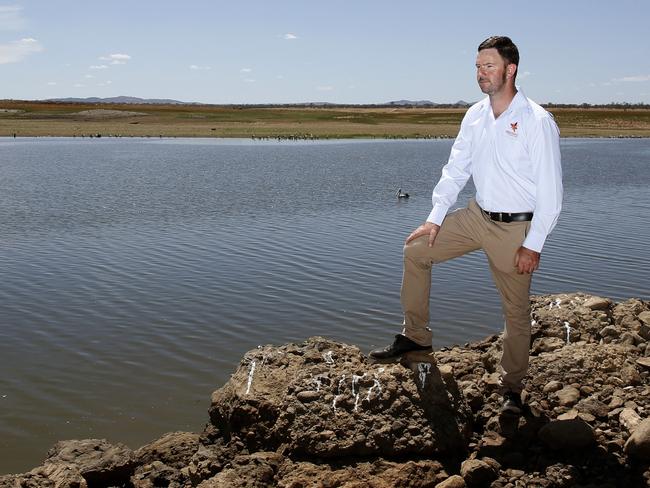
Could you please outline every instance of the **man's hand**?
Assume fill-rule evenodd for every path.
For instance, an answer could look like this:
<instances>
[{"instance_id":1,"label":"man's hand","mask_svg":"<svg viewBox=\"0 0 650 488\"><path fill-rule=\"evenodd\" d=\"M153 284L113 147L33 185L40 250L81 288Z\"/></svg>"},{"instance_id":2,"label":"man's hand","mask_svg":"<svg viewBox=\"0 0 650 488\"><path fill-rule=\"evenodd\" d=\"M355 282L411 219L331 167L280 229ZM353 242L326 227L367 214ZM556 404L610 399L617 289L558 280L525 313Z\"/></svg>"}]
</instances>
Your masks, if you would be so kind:
<instances>
[{"instance_id":1,"label":"man's hand","mask_svg":"<svg viewBox=\"0 0 650 488\"><path fill-rule=\"evenodd\" d=\"M533 272L538 269L541 254L540 253L526 248L522 246L517 251L515 257L515 266L517 269L518 274L529 274Z\"/></svg>"},{"instance_id":2,"label":"man's hand","mask_svg":"<svg viewBox=\"0 0 650 488\"><path fill-rule=\"evenodd\" d=\"M407 238L405 243L407 244L413 240L424 235L428 235L428 246L432 247L440 227L439 225L429 222L425 222L413 231Z\"/></svg>"}]
</instances>

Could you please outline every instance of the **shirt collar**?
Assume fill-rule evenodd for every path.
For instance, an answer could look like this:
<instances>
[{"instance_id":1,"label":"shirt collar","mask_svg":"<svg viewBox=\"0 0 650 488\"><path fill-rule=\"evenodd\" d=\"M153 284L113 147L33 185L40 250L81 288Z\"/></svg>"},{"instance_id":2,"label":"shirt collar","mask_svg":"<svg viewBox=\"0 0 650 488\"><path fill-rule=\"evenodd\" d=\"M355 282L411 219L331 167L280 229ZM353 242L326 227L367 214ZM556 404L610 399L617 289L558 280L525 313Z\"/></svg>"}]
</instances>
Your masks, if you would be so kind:
<instances>
[{"instance_id":1,"label":"shirt collar","mask_svg":"<svg viewBox=\"0 0 650 488\"><path fill-rule=\"evenodd\" d=\"M501 115L507 114L526 107L528 106L528 100L519 86L516 86L517 92L511 101L508 107ZM492 109L488 95L482 100L482 111L488 111L491 115Z\"/></svg>"},{"instance_id":2,"label":"shirt collar","mask_svg":"<svg viewBox=\"0 0 650 488\"><path fill-rule=\"evenodd\" d=\"M516 85L517 92L513 98L509 106L504 113L510 112L528 106L528 101L520 87Z\"/></svg>"}]
</instances>

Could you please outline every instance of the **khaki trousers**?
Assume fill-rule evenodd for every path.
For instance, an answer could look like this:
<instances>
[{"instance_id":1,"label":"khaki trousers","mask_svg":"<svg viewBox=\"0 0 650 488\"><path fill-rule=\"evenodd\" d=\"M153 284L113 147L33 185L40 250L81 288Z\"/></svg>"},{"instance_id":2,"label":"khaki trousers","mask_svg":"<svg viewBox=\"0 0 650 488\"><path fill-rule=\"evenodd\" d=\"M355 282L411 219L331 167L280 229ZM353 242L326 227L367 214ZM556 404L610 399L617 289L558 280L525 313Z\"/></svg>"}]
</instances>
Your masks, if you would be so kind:
<instances>
[{"instance_id":1,"label":"khaki trousers","mask_svg":"<svg viewBox=\"0 0 650 488\"><path fill-rule=\"evenodd\" d=\"M447 215L437 235L433 246L428 248L428 235L412 241L404 247L404 266L401 293L401 302L404 314L404 335L422 345L431 345L432 333L428 326L432 265L481 249L486 253L493 279L501 297L505 323L505 332L503 338L503 352L499 369L502 390L520 391L528 368L530 341L530 302L529 293L532 274L518 274L515 267L515 253L521 245L530 226L530 222L514 222L508 223L494 222L486 216L472 198L467 208L457 210Z\"/></svg>"}]
</instances>

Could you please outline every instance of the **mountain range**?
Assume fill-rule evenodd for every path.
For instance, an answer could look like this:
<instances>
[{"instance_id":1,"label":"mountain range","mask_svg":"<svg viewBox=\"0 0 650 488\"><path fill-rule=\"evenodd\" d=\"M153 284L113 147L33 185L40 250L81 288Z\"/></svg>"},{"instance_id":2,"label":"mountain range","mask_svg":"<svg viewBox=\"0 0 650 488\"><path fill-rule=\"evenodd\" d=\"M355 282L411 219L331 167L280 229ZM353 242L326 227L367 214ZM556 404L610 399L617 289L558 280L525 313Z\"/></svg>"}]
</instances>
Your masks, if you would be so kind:
<instances>
[{"instance_id":1,"label":"mountain range","mask_svg":"<svg viewBox=\"0 0 650 488\"><path fill-rule=\"evenodd\" d=\"M98 97L76 98L62 98L50 99L44 100L50 102L75 103L100 104L131 104L172 105L204 105L197 102L187 102L170 99L146 99L137 97L123 96L103 98ZM458 107L465 107L472 104L461 100L454 103L437 103L426 100L399 100L376 104L357 104L361 105L396 106L427 107L447 107L451 106ZM291 105L302 106L306 105L313 106L332 106L343 105L350 106L356 104L340 104L324 102L308 102L306 103L278 104L249 104L258 106L263 105L270 105L274 106Z\"/></svg>"}]
</instances>

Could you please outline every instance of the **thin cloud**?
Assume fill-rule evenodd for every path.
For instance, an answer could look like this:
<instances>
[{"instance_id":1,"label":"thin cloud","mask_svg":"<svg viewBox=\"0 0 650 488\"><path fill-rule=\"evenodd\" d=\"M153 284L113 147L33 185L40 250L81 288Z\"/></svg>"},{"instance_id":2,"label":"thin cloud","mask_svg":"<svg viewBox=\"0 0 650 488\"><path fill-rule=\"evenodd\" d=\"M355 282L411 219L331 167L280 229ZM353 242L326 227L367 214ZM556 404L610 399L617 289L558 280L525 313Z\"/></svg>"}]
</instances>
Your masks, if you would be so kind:
<instances>
[{"instance_id":1,"label":"thin cloud","mask_svg":"<svg viewBox=\"0 0 650 488\"><path fill-rule=\"evenodd\" d=\"M97 84L98 87L102 87L111 85L112 83L112 81L108 80L109 81L102 82Z\"/></svg>"},{"instance_id":2,"label":"thin cloud","mask_svg":"<svg viewBox=\"0 0 650 488\"><path fill-rule=\"evenodd\" d=\"M73 87L77 88L81 88L86 86L85 85L80 83L75 83L73 86Z\"/></svg>"},{"instance_id":3,"label":"thin cloud","mask_svg":"<svg viewBox=\"0 0 650 488\"><path fill-rule=\"evenodd\" d=\"M95 78L94 77L94 75L88 74L87 73L84 77L84 78L89 79Z\"/></svg>"},{"instance_id":4,"label":"thin cloud","mask_svg":"<svg viewBox=\"0 0 650 488\"><path fill-rule=\"evenodd\" d=\"M252 72L252 69L250 68L243 68L239 71L242 73L248 73Z\"/></svg>"},{"instance_id":5,"label":"thin cloud","mask_svg":"<svg viewBox=\"0 0 650 488\"><path fill-rule=\"evenodd\" d=\"M245 78L243 81L247 83L255 83L256 80L251 78Z\"/></svg>"},{"instance_id":6,"label":"thin cloud","mask_svg":"<svg viewBox=\"0 0 650 488\"><path fill-rule=\"evenodd\" d=\"M202 66L196 65L192 64L194 65L190 65L189 69L192 70L203 71L207 70L211 70L211 67L209 66Z\"/></svg>"},{"instance_id":7,"label":"thin cloud","mask_svg":"<svg viewBox=\"0 0 650 488\"><path fill-rule=\"evenodd\" d=\"M531 72L529 71L524 71L524 72L517 75L520 80L528 78L531 74Z\"/></svg>"},{"instance_id":8,"label":"thin cloud","mask_svg":"<svg viewBox=\"0 0 650 488\"><path fill-rule=\"evenodd\" d=\"M634 76L631 76L614 79L614 81L619 82L643 82L650 81L650 75L638 75Z\"/></svg>"},{"instance_id":9,"label":"thin cloud","mask_svg":"<svg viewBox=\"0 0 650 488\"><path fill-rule=\"evenodd\" d=\"M103 64L101 65L91 65L89 68L89 69L94 70L101 70L109 68L108 67L108 66Z\"/></svg>"},{"instance_id":10,"label":"thin cloud","mask_svg":"<svg viewBox=\"0 0 650 488\"><path fill-rule=\"evenodd\" d=\"M36 39L30 38L26 38L6 44L0 44L0 64L4 64L13 63L21 61L28 56L35 53L43 51L43 47Z\"/></svg>"},{"instance_id":11,"label":"thin cloud","mask_svg":"<svg viewBox=\"0 0 650 488\"><path fill-rule=\"evenodd\" d=\"M292 40L299 39L297 38L299 37L292 33L288 33L283 36L283 38L286 40Z\"/></svg>"},{"instance_id":12,"label":"thin cloud","mask_svg":"<svg viewBox=\"0 0 650 488\"><path fill-rule=\"evenodd\" d=\"M51 81L46 83L48 84L46 85L51 86L55 86L58 84L55 82Z\"/></svg>"},{"instance_id":13,"label":"thin cloud","mask_svg":"<svg viewBox=\"0 0 650 488\"><path fill-rule=\"evenodd\" d=\"M330 85L320 85L322 86L318 86L315 88L319 91L330 91L334 90L334 87Z\"/></svg>"},{"instance_id":14,"label":"thin cloud","mask_svg":"<svg viewBox=\"0 0 650 488\"><path fill-rule=\"evenodd\" d=\"M22 15L22 7L17 5L9 5L7 6L0 6L0 30L7 31L13 31L25 29L26 22Z\"/></svg>"},{"instance_id":15,"label":"thin cloud","mask_svg":"<svg viewBox=\"0 0 650 488\"><path fill-rule=\"evenodd\" d=\"M131 60L131 56L127 54L116 53L114 54L110 54L107 56L103 56L98 59L105 61L110 61L110 64L114 65L118 65L125 64L130 60Z\"/></svg>"}]
</instances>

